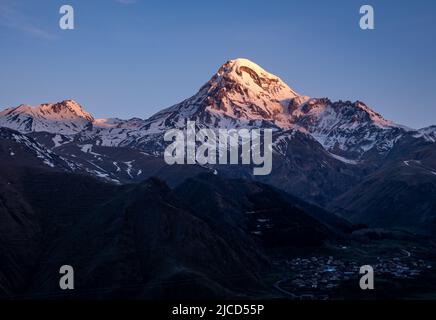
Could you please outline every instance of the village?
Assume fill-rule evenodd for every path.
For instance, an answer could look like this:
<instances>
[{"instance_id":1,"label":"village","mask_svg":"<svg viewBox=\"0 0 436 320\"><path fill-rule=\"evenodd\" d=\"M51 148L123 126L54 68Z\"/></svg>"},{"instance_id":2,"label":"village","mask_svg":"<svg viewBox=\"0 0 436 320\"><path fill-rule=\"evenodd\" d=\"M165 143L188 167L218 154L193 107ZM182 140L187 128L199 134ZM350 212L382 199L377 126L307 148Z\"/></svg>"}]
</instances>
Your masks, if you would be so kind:
<instances>
[{"instance_id":1,"label":"village","mask_svg":"<svg viewBox=\"0 0 436 320\"><path fill-rule=\"evenodd\" d=\"M297 258L284 261L285 267L289 270L290 276L275 283L275 288L294 299L328 299L330 294L342 284L347 281L356 281L356 287L359 283L361 263L354 261L337 259L331 256L311 256L313 257ZM406 251L405 256L389 258L376 257L376 262L372 266L377 277L400 279L413 279L419 276L424 270L433 268L421 259L415 260L410 257L410 253Z\"/></svg>"}]
</instances>

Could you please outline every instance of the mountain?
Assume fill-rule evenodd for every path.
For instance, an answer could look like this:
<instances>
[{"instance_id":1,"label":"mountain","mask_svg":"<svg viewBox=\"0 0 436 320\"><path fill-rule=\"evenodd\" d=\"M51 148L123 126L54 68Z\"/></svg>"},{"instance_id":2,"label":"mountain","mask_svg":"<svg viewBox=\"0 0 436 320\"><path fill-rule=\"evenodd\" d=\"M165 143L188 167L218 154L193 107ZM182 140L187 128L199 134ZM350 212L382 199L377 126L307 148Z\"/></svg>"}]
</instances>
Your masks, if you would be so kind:
<instances>
[{"instance_id":1,"label":"mountain","mask_svg":"<svg viewBox=\"0 0 436 320\"><path fill-rule=\"evenodd\" d=\"M430 142L436 142L436 125L435 125L433 126L432 126L420 129L416 135L414 136L417 137L425 137L423 138Z\"/></svg>"},{"instance_id":2,"label":"mountain","mask_svg":"<svg viewBox=\"0 0 436 320\"><path fill-rule=\"evenodd\" d=\"M212 174L201 174L187 180L173 191L161 179L151 178L136 184L120 185L105 183L90 176L56 171L45 168L16 168L12 170L2 167L0 171L1 220L0 267L0 296L12 298L115 298L120 297L143 298L191 298L234 297L245 298L275 295L275 289L264 285L264 277L274 271L268 251L290 246L315 250L323 246L324 242L346 237L348 232L333 218L328 224L315 217L317 209L299 200L294 201L281 192L263 184L238 180L227 180ZM76 272L76 289L69 292L59 290L59 266L65 264L72 265ZM207 204L216 203L216 207Z\"/></svg>"},{"instance_id":3,"label":"mountain","mask_svg":"<svg viewBox=\"0 0 436 320\"><path fill-rule=\"evenodd\" d=\"M425 139L417 139L409 136L398 141L386 157L380 167L366 176L352 188L329 203L328 209L340 213L351 221L363 223L375 227L394 227L432 234L436 229L436 148L434 143Z\"/></svg>"},{"instance_id":4,"label":"mountain","mask_svg":"<svg viewBox=\"0 0 436 320\"><path fill-rule=\"evenodd\" d=\"M314 98L298 94L280 79L249 60L237 59L226 62L193 96L146 119L96 119L72 100L32 107L23 105L0 112L0 297L27 298L183 298L226 297L245 298L278 296L269 282L272 274L284 272L276 259L286 258L300 250L306 254L336 248L339 243L361 241L357 230L362 223L373 228L395 228L432 235L436 229L436 126L414 130L387 120L362 102L332 101L327 98ZM252 165L166 165L162 153L166 146L163 136L168 129L185 128L187 120L196 121L197 128L221 129L268 128L273 130L271 175L253 176ZM73 265L77 273L76 291L64 293L58 289L59 265Z\"/></svg>"},{"instance_id":5,"label":"mountain","mask_svg":"<svg viewBox=\"0 0 436 320\"><path fill-rule=\"evenodd\" d=\"M372 227L397 228L432 234L436 229L436 170L425 167L417 161L411 161L371 174L361 182L333 201L328 208L343 215L354 222L364 223Z\"/></svg>"},{"instance_id":6,"label":"mountain","mask_svg":"<svg viewBox=\"0 0 436 320\"><path fill-rule=\"evenodd\" d=\"M74 163L70 163L57 154L36 141L31 137L10 129L0 127L0 154L3 166L16 166L39 167L43 167L63 171L72 171L78 167Z\"/></svg>"},{"instance_id":7,"label":"mountain","mask_svg":"<svg viewBox=\"0 0 436 320\"><path fill-rule=\"evenodd\" d=\"M265 184L238 179L224 179L220 176L208 173L204 173L188 179L176 188L176 194L188 204L199 217L206 220L217 229L226 226L227 232L231 232L230 226L261 241L266 249L289 247L320 246L326 240L335 238L352 231L352 225L327 211L318 214L322 209L314 207L287 194L283 194L279 191Z\"/></svg>"},{"instance_id":8,"label":"mountain","mask_svg":"<svg viewBox=\"0 0 436 320\"><path fill-rule=\"evenodd\" d=\"M158 130L162 128L173 127L185 127L187 118L197 122L203 126L225 128L252 127L259 127L279 125L283 128L291 126L286 115L289 104L296 98L300 100L304 99L291 89L279 78L269 73L251 61L244 59L237 59L226 62L217 72L195 95L181 103L159 112L150 118L147 128Z\"/></svg>"},{"instance_id":9,"label":"mountain","mask_svg":"<svg viewBox=\"0 0 436 320\"><path fill-rule=\"evenodd\" d=\"M358 101L354 102L346 101L333 102L325 98L323 99L311 99L307 102L295 108L292 114L294 123L305 129L319 142L328 150L334 154L358 161L365 160L370 152L375 150L378 154L382 155L390 150L395 142L411 130L384 119L382 116L372 110L362 102Z\"/></svg>"},{"instance_id":10,"label":"mountain","mask_svg":"<svg viewBox=\"0 0 436 320\"><path fill-rule=\"evenodd\" d=\"M246 59L237 59L226 62L208 82L195 95L181 103L161 111L147 120L147 124L142 128L147 134L128 143L147 147L152 137L170 128L184 128L187 120L195 121L199 127L222 128L273 128L279 131L297 130L307 132L313 137L327 150L337 155L357 161L365 158L365 155L374 150L382 154L389 151L395 141L404 135L408 135L412 130L387 120L360 101L355 102L345 101L332 102L327 98L312 98L300 95L290 88L278 77L269 73L259 66Z\"/></svg>"},{"instance_id":11,"label":"mountain","mask_svg":"<svg viewBox=\"0 0 436 320\"><path fill-rule=\"evenodd\" d=\"M74 134L91 128L91 125L94 120L90 114L84 111L79 104L72 100L67 100L53 104L43 104L36 107L32 107L27 105L21 105L15 108L8 108L0 113L0 126L11 128L24 133L31 132L46 132L64 134Z\"/></svg>"},{"instance_id":12,"label":"mountain","mask_svg":"<svg viewBox=\"0 0 436 320\"><path fill-rule=\"evenodd\" d=\"M337 210L349 217L370 209L363 205L371 203L364 197L374 189L365 191L365 181L374 177L390 177L396 174L388 168L402 168L405 162L414 165L415 170L435 171L436 165L433 156L436 143L435 126L416 130L389 121L362 102L332 101L327 98L314 98L302 95L293 90L279 78L247 59L228 60L193 96L146 119L95 119L74 101L70 100L54 104L46 104L35 107L22 106L5 110L0 113L0 125L15 130L15 135L31 139L51 155L66 163L58 166L67 171L90 175L111 183L120 184L136 182L155 176L166 180L173 188L201 172L215 172L223 178L237 178L265 183L319 206ZM252 176L252 167L240 165L227 166L213 165L168 166L164 163L162 154L166 146L162 135L171 128L185 128L187 120L195 121L198 128L210 128L216 130L222 128L273 128L273 170L269 176ZM339 200L350 197L348 191L357 193L354 198L361 208ZM396 193L388 188L384 190L384 197L393 203ZM358 214L359 219L366 223L365 214Z\"/></svg>"}]
</instances>

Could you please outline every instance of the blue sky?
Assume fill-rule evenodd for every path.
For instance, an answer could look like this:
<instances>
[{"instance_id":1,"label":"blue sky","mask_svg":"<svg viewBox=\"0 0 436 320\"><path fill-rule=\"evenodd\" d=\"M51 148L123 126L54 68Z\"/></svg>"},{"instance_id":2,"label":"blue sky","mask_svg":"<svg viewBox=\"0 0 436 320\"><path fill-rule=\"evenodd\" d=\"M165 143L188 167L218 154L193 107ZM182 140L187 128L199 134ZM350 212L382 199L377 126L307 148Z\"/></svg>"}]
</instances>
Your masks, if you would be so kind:
<instances>
[{"instance_id":1,"label":"blue sky","mask_svg":"<svg viewBox=\"0 0 436 320\"><path fill-rule=\"evenodd\" d=\"M226 60L239 57L248 58L280 77L299 93L315 97L363 101L387 118L415 128L436 124L436 1L428 0L407 1L381 0L303 0L298 1L268 0L171 1L165 0L44 0L0 0L0 107L6 107L26 103L32 105L71 98L76 100L96 117L145 118L194 94ZM375 31L362 31L359 27L359 7L364 4L372 4L375 10ZM64 4L71 4L75 10L75 31L64 31L59 28L59 7Z\"/></svg>"}]
</instances>

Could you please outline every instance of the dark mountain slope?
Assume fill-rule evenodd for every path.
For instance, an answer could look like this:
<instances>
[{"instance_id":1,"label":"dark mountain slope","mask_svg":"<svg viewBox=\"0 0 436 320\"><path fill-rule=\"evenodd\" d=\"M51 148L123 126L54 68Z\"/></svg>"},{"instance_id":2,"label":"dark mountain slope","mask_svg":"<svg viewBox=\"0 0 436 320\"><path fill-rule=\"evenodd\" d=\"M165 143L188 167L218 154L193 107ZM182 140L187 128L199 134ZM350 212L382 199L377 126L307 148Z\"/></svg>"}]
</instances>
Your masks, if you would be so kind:
<instances>
[{"instance_id":1,"label":"dark mountain slope","mask_svg":"<svg viewBox=\"0 0 436 320\"><path fill-rule=\"evenodd\" d=\"M8 166L33 167L43 168L49 170L66 171L70 171L71 169L70 165L63 159L37 142L32 138L11 129L0 127L0 159L2 167Z\"/></svg>"},{"instance_id":2,"label":"dark mountain slope","mask_svg":"<svg viewBox=\"0 0 436 320\"><path fill-rule=\"evenodd\" d=\"M355 222L365 223L371 226L384 227L394 227L417 231L435 232L436 228L436 173L419 163L411 161L377 172L331 203L330 209L340 212L346 217Z\"/></svg>"},{"instance_id":3,"label":"dark mountain slope","mask_svg":"<svg viewBox=\"0 0 436 320\"><path fill-rule=\"evenodd\" d=\"M76 297L186 297L185 290L196 296L237 296L239 291L249 295L252 290L263 290L262 282L257 274L267 270L268 261L250 238L232 238L232 243L222 230L214 230L206 222L195 215L175 198L171 190L160 180L152 179L137 185L119 186L103 183L85 176L40 171L26 168L2 173L20 193L32 207L44 236L41 241L35 243L35 252L42 252L39 256L28 260L34 265L32 276L23 288L7 291L12 296L50 297L54 298L65 295L58 287L60 265L72 265L76 271L76 289L71 296ZM1 265L1 274L14 267L13 262ZM25 254L26 250L18 249L17 254ZM8 279L1 284L7 284Z\"/></svg>"},{"instance_id":4,"label":"dark mountain slope","mask_svg":"<svg viewBox=\"0 0 436 320\"><path fill-rule=\"evenodd\" d=\"M19 234L28 234L32 242L14 248L14 255L26 257L26 264L10 258L6 249L0 270L3 293L15 297L46 297L55 298L68 296L74 298L142 297L153 298L184 297L238 297L254 295L271 290L263 286L262 276L271 271L269 261L263 250L291 247L310 247L322 245L323 241L342 237L341 224L336 229L318 219L304 211L304 202L293 204L279 191L262 183L227 180L215 175L202 174L185 182L174 192L159 179L151 179L138 184L119 186L102 182L87 176L34 168L16 167L0 170L2 193L15 192L16 198L6 195L18 209L13 212L23 212L23 221ZM75 268L76 288L73 292L63 292L58 288L59 267L66 264ZM10 287L9 282L17 283L7 271L15 266L19 262L23 269L17 270L30 276L22 279L20 287ZM9 230L16 225L12 218L2 224Z\"/></svg>"},{"instance_id":5,"label":"dark mountain slope","mask_svg":"<svg viewBox=\"0 0 436 320\"><path fill-rule=\"evenodd\" d=\"M41 230L36 216L30 206L19 192L12 186L10 182L0 177L0 281L0 297L4 297L12 293L26 290L30 280L32 278L36 260L40 252Z\"/></svg>"},{"instance_id":6,"label":"dark mountain slope","mask_svg":"<svg viewBox=\"0 0 436 320\"><path fill-rule=\"evenodd\" d=\"M335 229L330 227L314 215L322 216L320 208L313 216L304 211L304 208L316 208L301 201L293 202L293 197L284 194L269 186L262 183L231 179L224 179L216 175L208 174L202 174L196 177L188 179L176 189L176 193L194 209L197 215L213 224L217 230L227 224L232 226L232 232L238 232L251 237L259 241L267 248L278 248L290 246L319 246L324 240L336 238L342 234L341 229L348 224L338 217L334 217L324 210L325 219L330 221L331 225L335 225Z\"/></svg>"}]
</instances>

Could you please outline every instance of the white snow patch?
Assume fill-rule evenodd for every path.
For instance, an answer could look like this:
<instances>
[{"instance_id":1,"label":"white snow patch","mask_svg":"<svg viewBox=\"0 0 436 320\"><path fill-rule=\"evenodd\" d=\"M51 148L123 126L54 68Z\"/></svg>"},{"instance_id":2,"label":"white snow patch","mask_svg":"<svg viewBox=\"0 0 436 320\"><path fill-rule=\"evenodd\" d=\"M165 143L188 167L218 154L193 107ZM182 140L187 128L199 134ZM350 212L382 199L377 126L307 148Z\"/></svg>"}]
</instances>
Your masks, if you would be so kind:
<instances>
[{"instance_id":1,"label":"white snow patch","mask_svg":"<svg viewBox=\"0 0 436 320\"><path fill-rule=\"evenodd\" d=\"M349 159L343 157L329 152L329 155L334 158L340 161L348 164L355 165L359 164L359 162L355 160Z\"/></svg>"},{"instance_id":2,"label":"white snow patch","mask_svg":"<svg viewBox=\"0 0 436 320\"><path fill-rule=\"evenodd\" d=\"M113 162L113 164L116 168L116 172L122 171L121 170L119 166L118 166L117 162Z\"/></svg>"},{"instance_id":3,"label":"white snow patch","mask_svg":"<svg viewBox=\"0 0 436 320\"><path fill-rule=\"evenodd\" d=\"M62 145L63 140L61 136L59 135L55 135L52 139L52 140L55 145L55 147L58 147Z\"/></svg>"},{"instance_id":4,"label":"white snow patch","mask_svg":"<svg viewBox=\"0 0 436 320\"><path fill-rule=\"evenodd\" d=\"M96 153L92 151L93 145L91 144L87 144L83 145L79 145L80 148L82 152L91 154L92 155L95 157L101 157L102 155L98 153Z\"/></svg>"},{"instance_id":5,"label":"white snow patch","mask_svg":"<svg viewBox=\"0 0 436 320\"><path fill-rule=\"evenodd\" d=\"M132 171L132 164L134 161L133 159L132 161L124 162L127 166L127 170L126 171L128 175L132 178L133 178L131 171Z\"/></svg>"}]
</instances>

